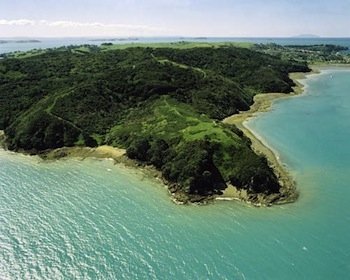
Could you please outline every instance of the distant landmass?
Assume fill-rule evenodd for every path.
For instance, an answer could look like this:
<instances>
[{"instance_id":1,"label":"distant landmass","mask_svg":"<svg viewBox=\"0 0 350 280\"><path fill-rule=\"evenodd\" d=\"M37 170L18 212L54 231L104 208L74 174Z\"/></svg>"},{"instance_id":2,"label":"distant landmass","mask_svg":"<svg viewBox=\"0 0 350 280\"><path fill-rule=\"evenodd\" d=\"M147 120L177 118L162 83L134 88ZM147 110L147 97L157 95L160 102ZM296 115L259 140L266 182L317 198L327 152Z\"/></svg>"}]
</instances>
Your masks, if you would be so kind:
<instances>
[{"instance_id":1,"label":"distant landmass","mask_svg":"<svg viewBox=\"0 0 350 280\"><path fill-rule=\"evenodd\" d=\"M30 39L28 40L0 40L0 44L15 43L39 43L42 41L38 40Z\"/></svg>"},{"instance_id":2,"label":"distant landmass","mask_svg":"<svg viewBox=\"0 0 350 280\"><path fill-rule=\"evenodd\" d=\"M94 42L96 41L101 42L107 42L124 41L138 41L139 39L140 38L133 37L130 37L126 38L106 38L96 39L92 39L89 41Z\"/></svg>"},{"instance_id":3,"label":"distant landmass","mask_svg":"<svg viewBox=\"0 0 350 280\"><path fill-rule=\"evenodd\" d=\"M300 34L302 35L292 36L292 38L320 38L322 37L314 34Z\"/></svg>"}]
</instances>

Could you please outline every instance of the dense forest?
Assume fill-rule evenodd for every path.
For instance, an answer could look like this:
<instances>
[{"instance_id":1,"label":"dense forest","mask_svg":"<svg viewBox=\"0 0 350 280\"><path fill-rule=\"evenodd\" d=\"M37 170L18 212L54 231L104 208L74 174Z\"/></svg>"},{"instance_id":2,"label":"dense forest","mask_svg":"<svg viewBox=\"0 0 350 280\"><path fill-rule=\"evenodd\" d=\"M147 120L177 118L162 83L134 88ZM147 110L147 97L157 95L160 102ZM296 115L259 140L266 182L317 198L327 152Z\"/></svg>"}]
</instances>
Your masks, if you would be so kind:
<instances>
[{"instance_id":1,"label":"dense forest","mask_svg":"<svg viewBox=\"0 0 350 280\"><path fill-rule=\"evenodd\" d=\"M280 58L248 49L225 46L216 48L194 48L184 49L139 47L108 51L95 47L80 49L71 47L45 51L37 55L20 58L5 58L0 61L0 130L5 130L7 147L11 150L34 153L65 146L96 146L105 144L126 148L128 157L153 166L160 170L172 189L190 196L206 196L220 192L229 183L253 193L278 193L280 188L278 179L264 157L255 154L250 147L251 143L235 126L224 124L219 120L248 109L257 93L277 92L290 93L294 82L287 76L291 72L306 72L310 70L305 63Z\"/></svg>"}]
</instances>

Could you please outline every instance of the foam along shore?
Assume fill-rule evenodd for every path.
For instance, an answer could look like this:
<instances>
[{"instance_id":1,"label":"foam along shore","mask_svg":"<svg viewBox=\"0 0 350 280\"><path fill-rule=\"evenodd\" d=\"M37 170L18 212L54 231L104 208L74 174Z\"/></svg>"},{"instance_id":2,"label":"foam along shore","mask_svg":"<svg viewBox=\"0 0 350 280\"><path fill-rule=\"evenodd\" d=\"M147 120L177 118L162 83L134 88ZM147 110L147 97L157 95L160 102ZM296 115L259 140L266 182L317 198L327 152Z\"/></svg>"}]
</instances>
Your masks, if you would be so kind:
<instances>
[{"instance_id":1,"label":"foam along shore","mask_svg":"<svg viewBox=\"0 0 350 280\"><path fill-rule=\"evenodd\" d=\"M94 148L88 147L64 147L51 150L47 150L39 153L37 155L44 160L60 160L66 158L77 158L83 160L88 158L103 159L113 159L115 164L121 164L125 167L130 168L134 171L138 171L143 176L154 179L167 189L172 201L176 204L180 205L187 204L206 204L208 202L213 200L213 196L206 196L194 195L190 197L180 190L178 188L176 184L168 182L162 175L161 171L157 170L155 167L141 163L137 161L130 159L126 156L126 151L127 150L105 145Z\"/></svg>"},{"instance_id":2,"label":"foam along shore","mask_svg":"<svg viewBox=\"0 0 350 280\"><path fill-rule=\"evenodd\" d=\"M134 171L137 171L144 176L150 178L154 178L163 183L165 183L162 179L161 172L150 166L146 166L134 160L129 159L126 155L126 151L125 149L113 147L113 146L104 145L95 148L87 147L64 147L51 150L44 151L38 154L37 155L44 160L60 160L66 158L77 158L83 160L88 158L101 159L109 159L113 160L115 164L120 164L125 167L130 168Z\"/></svg>"},{"instance_id":3,"label":"foam along shore","mask_svg":"<svg viewBox=\"0 0 350 280\"><path fill-rule=\"evenodd\" d=\"M281 187L280 193L268 195L262 194L250 194L245 190L241 190L230 184L224 191L222 195L216 197L216 200L238 200L250 203L256 206L268 206L274 204L280 204L291 203L297 200L299 195L297 190L295 181L280 161L278 155L269 147L263 142L261 138L248 128L246 122L250 119L256 117L263 112L269 111L274 101L283 98L287 98L301 94L304 86L298 81L307 78L308 75L317 73L319 72L317 68L313 68L313 71L309 73L291 73L290 78L295 82L296 86L292 89L295 91L289 94L281 93L275 93L259 94L254 97L254 102L249 111L240 112L240 113L229 117L223 120L224 123L233 124L237 126L251 141L253 150L258 154L264 155L267 159L270 166L274 171L279 180Z\"/></svg>"}]
</instances>

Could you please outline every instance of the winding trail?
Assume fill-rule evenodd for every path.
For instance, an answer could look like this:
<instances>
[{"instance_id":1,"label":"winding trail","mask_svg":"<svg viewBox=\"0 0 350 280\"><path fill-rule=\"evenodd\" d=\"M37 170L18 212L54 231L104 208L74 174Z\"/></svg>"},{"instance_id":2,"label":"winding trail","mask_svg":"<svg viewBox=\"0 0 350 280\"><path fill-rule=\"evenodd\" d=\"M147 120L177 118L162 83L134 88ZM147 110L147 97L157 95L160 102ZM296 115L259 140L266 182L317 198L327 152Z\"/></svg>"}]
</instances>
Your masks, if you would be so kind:
<instances>
[{"instance_id":1,"label":"winding trail","mask_svg":"<svg viewBox=\"0 0 350 280\"><path fill-rule=\"evenodd\" d=\"M54 117L64 122L69 124L81 132L84 131L79 127L77 126L72 122L63 118L60 116L52 112L53 109L56 105L58 99L62 98L71 94L75 89L76 88L69 88L71 89L67 90L62 93L55 96L54 100L50 106L46 108L46 112L53 117Z\"/></svg>"},{"instance_id":2,"label":"winding trail","mask_svg":"<svg viewBox=\"0 0 350 280\"><path fill-rule=\"evenodd\" d=\"M207 77L207 73L202 69L197 67L193 67L183 64L172 61L168 59L162 59L158 58L152 54L151 53L152 58L154 58L158 63L162 64L169 63L173 65L174 66L184 69L191 69L200 73L204 76L202 77L205 78Z\"/></svg>"}]
</instances>

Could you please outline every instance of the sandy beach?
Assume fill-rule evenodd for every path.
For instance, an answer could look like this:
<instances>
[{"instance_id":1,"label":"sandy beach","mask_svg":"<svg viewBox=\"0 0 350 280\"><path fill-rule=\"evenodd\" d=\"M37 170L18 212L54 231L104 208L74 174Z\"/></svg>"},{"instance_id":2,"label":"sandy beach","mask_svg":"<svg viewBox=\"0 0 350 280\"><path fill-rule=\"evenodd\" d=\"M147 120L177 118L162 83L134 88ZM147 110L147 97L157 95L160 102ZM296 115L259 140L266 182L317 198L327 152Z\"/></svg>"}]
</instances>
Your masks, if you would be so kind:
<instances>
[{"instance_id":1,"label":"sandy beach","mask_svg":"<svg viewBox=\"0 0 350 280\"><path fill-rule=\"evenodd\" d=\"M250 195L244 190L240 190L230 184L222 195L217 197L216 200L238 200L250 203L256 206L289 203L294 202L298 197L298 193L295 182L292 177L280 161L277 154L263 142L261 138L248 128L245 124L250 118L256 117L261 113L270 110L273 102L278 99L285 98L289 98L303 93L303 85L298 81L306 78L308 75L318 73L318 71L319 72L316 66L311 73L291 73L290 77L296 85L293 89L295 91L289 94L277 93L257 94L254 98L254 102L249 111L245 111L227 118L223 120L224 123L233 124L237 126L252 142L252 148L256 153L264 155L267 159L269 164L273 169L279 180L282 187L280 194L264 195L260 194L256 195Z\"/></svg>"},{"instance_id":2,"label":"sandy beach","mask_svg":"<svg viewBox=\"0 0 350 280\"><path fill-rule=\"evenodd\" d=\"M123 149L117 148L110 146L104 145L95 148L85 147L66 147L60 148L53 150L48 151L38 154L44 159L51 160L64 158L65 157L75 157L83 159L88 158L107 158L112 159L117 162L121 162L127 150Z\"/></svg>"}]
</instances>

